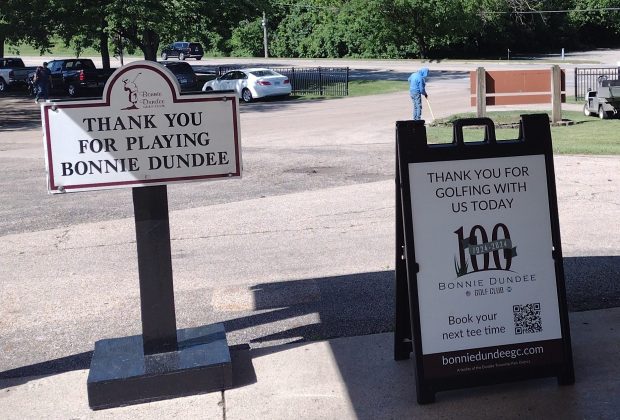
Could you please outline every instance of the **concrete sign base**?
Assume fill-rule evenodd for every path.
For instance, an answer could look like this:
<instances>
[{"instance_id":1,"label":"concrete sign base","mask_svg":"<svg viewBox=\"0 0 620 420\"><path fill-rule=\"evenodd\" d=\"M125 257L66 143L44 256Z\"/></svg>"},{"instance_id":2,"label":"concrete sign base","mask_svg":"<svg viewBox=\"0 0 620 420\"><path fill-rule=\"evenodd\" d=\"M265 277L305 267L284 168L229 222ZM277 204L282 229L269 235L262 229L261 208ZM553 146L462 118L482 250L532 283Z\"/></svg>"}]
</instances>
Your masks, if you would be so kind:
<instances>
[{"instance_id":1,"label":"concrete sign base","mask_svg":"<svg viewBox=\"0 0 620 420\"><path fill-rule=\"evenodd\" d=\"M145 355L143 351L142 335L102 340L96 342L87 383L89 404L92 409L103 409L228 389L232 388L232 364L223 324L215 324L194 328L177 330L178 350L169 352Z\"/></svg>"}]
</instances>

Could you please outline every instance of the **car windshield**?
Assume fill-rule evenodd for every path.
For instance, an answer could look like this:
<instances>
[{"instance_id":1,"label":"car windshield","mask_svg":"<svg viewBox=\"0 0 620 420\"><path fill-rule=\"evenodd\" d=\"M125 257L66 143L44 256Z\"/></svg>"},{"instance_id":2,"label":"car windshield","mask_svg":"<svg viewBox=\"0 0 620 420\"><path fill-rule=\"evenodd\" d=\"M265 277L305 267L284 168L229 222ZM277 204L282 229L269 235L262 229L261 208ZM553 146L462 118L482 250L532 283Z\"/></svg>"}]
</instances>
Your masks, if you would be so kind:
<instances>
[{"instance_id":1,"label":"car windshield","mask_svg":"<svg viewBox=\"0 0 620 420\"><path fill-rule=\"evenodd\" d=\"M249 73L257 77L272 76L278 76L279 74L274 72L270 70L256 70L258 71L253 71Z\"/></svg>"}]
</instances>

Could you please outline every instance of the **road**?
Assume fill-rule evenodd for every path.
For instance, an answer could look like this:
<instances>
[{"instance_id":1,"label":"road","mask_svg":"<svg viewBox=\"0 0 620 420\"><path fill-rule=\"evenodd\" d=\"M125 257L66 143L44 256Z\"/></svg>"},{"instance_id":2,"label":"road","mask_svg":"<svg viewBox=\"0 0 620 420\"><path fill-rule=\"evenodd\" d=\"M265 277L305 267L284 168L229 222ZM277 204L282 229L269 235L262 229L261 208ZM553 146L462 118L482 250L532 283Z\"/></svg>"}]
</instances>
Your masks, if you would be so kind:
<instances>
[{"instance_id":1,"label":"road","mask_svg":"<svg viewBox=\"0 0 620 420\"><path fill-rule=\"evenodd\" d=\"M394 122L410 118L411 104L406 92L375 96L311 101L267 101L241 106L241 125L244 171L242 180L181 184L168 186L178 328L224 321L230 344L250 343L252 347L271 346L293 341L384 332L393 328L393 232ZM139 298L131 190L123 189L56 196L47 195L38 108L33 103L16 97L1 98L0 118L4 123L0 145L0 285L0 332L0 376L25 376L88 367L93 343L98 339L140 333ZM583 310L620 305L620 286L612 280L620 275L620 237L617 233L619 159L613 157L557 156L556 167L570 310ZM456 69L435 64L436 77L428 80L433 109L437 117L470 110L468 81L462 64ZM359 71L406 73L406 63L389 70L389 63L379 62L374 70L365 64Z\"/></svg>"},{"instance_id":2,"label":"road","mask_svg":"<svg viewBox=\"0 0 620 420\"><path fill-rule=\"evenodd\" d=\"M226 193L216 184L179 184L170 187L171 210L217 204L264 196L269 196L392 178L393 174L392 158L394 121L408 119L411 112L411 105L407 92L365 98L348 98L318 101L274 101L242 104L241 115L244 168L244 178L242 182L226 185ZM96 221L133 216L129 190L117 190L65 196L61 198L46 195L41 146L40 121L35 103L18 97L2 99L8 102L0 111L0 119L7 121L12 118L15 106L23 116L10 125L3 135L2 147L4 156L21 158L8 160L1 184L0 199L6 205L1 209L0 235L27 231L48 229L90 221ZM468 87L464 78L431 82L429 89L433 89L433 105L438 117L448 115L454 110L468 111ZM278 176L276 183L272 177L275 172ZM24 173L33 174L24 178Z\"/></svg>"}]
</instances>

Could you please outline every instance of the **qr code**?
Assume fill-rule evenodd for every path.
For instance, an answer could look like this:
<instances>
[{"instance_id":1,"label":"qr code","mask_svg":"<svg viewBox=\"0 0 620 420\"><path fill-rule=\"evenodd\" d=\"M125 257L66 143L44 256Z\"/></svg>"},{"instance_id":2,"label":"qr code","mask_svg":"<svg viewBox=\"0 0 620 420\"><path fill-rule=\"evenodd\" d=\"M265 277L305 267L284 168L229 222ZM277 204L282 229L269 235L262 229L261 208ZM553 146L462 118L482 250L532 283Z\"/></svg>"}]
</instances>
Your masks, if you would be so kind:
<instances>
[{"instance_id":1,"label":"qr code","mask_svg":"<svg viewBox=\"0 0 620 420\"><path fill-rule=\"evenodd\" d=\"M513 305L513 311L515 330L516 335L542 332L541 311L540 303L528 303L530 304L518 305Z\"/></svg>"}]
</instances>

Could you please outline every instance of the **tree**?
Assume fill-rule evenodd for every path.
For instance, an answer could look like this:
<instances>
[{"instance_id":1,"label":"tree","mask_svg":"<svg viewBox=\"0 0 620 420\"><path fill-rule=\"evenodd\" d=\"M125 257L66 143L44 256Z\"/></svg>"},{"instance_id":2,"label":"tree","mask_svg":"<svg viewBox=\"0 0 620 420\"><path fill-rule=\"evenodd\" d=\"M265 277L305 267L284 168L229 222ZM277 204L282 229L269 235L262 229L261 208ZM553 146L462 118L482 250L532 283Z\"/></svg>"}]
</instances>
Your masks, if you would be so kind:
<instances>
[{"instance_id":1,"label":"tree","mask_svg":"<svg viewBox=\"0 0 620 420\"><path fill-rule=\"evenodd\" d=\"M326 23L334 20L333 11L311 6L311 2L307 2L310 4L304 4L292 6L289 10L282 12L285 16L279 23L272 39L271 47L271 51L274 56L303 57L326 57L335 56L328 53L325 49L322 40L322 33L326 32L324 28L330 24Z\"/></svg>"},{"instance_id":2,"label":"tree","mask_svg":"<svg viewBox=\"0 0 620 420\"><path fill-rule=\"evenodd\" d=\"M112 0L104 9L107 16L108 30L128 40L142 51L146 60L156 61L161 38L160 33L166 33L171 24L176 24L174 12L179 3L186 3L185 0L174 1L170 2L159 0L135 0L128 2L124 0Z\"/></svg>"},{"instance_id":3,"label":"tree","mask_svg":"<svg viewBox=\"0 0 620 420\"><path fill-rule=\"evenodd\" d=\"M128 2L124 0L111 0L105 10L108 17L108 32L116 34L128 40L143 52L146 59L155 60L160 43L166 43L182 40L202 42L207 50L229 52L231 47L228 42L231 38L233 29L243 22L251 21L257 17L261 7L268 8L267 0L245 0L232 2L223 0L213 0L208 2L199 0L135 0Z\"/></svg>"},{"instance_id":4,"label":"tree","mask_svg":"<svg viewBox=\"0 0 620 420\"><path fill-rule=\"evenodd\" d=\"M104 66L109 66L111 48L120 40L130 49L140 49L146 59L155 60L160 44L183 40L201 42L208 54L263 55L260 21L263 11L267 13L271 53L275 56L307 57L424 58L473 54L483 55L509 49L516 51L543 51L580 42L584 45L611 46L620 44L620 12L610 9L617 6L617 0L305 0L301 2L285 2L278 0L130 0L39 0L35 7L22 0L4 0L0 13L0 55L4 55L4 41L13 44L25 42L43 51L49 48L53 38L59 37L79 54L85 47L93 47L101 53ZM570 9L571 13L543 13L544 9L559 10Z\"/></svg>"},{"instance_id":5,"label":"tree","mask_svg":"<svg viewBox=\"0 0 620 420\"><path fill-rule=\"evenodd\" d=\"M92 47L101 53L103 68L110 68L110 60L108 23L106 14L102 12L111 4L111 0L52 0L54 11L54 27L57 35L59 35L66 45L72 45L78 57L84 48ZM67 18L81 15L81 19Z\"/></svg>"},{"instance_id":6,"label":"tree","mask_svg":"<svg viewBox=\"0 0 620 420\"><path fill-rule=\"evenodd\" d=\"M422 58L426 58L448 50L457 50L461 48L471 34L478 31L480 18L477 14L478 10L471 2L464 0L445 1L441 0L394 0L390 12L390 19L398 22L403 32L402 36L408 41L401 47L406 49L407 56L415 55Z\"/></svg>"},{"instance_id":7,"label":"tree","mask_svg":"<svg viewBox=\"0 0 620 420\"><path fill-rule=\"evenodd\" d=\"M263 37L262 18L258 17L252 21L242 21L232 32L229 44L230 48L230 52L232 56L259 56L264 53Z\"/></svg>"},{"instance_id":8,"label":"tree","mask_svg":"<svg viewBox=\"0 0 620 420\"><path fill-rule=\"evenodd\" d=\"M470 34L476 31L480 25L473 23L481 20L472 1L458 0L352 0L335 2L328 6L326 2L316 0L293 7L279 25L274 47L279 55L331 57L349 56L354 57L393 58L406 57L425 57L450 48L462 45Z\"/></svg>"},{"instance_id":9,"label":"tree","mask_svg":"<svg viewBox=\"0 0 620 420\"><path fill-rule=\"evenodd\" d=\"M211 54L230 54L233 48L240 49L242 38L252 43L252 40L246 37L255 29L256 22L265 10L270 15L272 8L267 0L212 0L208 1L194 0L179 0L172 2L171 9L167 12L175 15L160 34L163 42L168 43L181 40L201 42L206 51ZM249 46L249 50L254 51L253 44ZM233 42L233 34L237 38ZM259 39L262 40L262 31ZM249 28L244 27L249 24Z\"/></svg>"},{"instance_id":10,"label":"tree","mask_svg":"<svg viewBox=\"0 0 620 420\"><path fill-rule=\"evenodd\" d=\"M619 7L618 0L575 0L573 10L569 15L569 20L576 30L579 41L588 45L604 46L609 47L620 45L620 11L610 9Z\"/></svg>"},{"instance_id":11,"label":"tree","mask_svg":"<svg viewBox=\"0 0 620 420\"><path fill-rule=\"evenodd\" d=\"M50 27L50 13L52 9L49 0L41 0L37 5L37 9L33 8L30 2L18 0L4 0L0 10L0 57L4 57L4 47L5 43L17 44L24 42L29 44L39 49L43 52L51 46L49 41Z\"/></svg>"}]
</instances>

